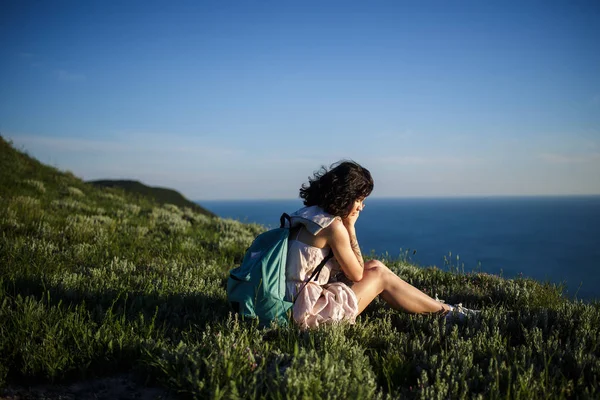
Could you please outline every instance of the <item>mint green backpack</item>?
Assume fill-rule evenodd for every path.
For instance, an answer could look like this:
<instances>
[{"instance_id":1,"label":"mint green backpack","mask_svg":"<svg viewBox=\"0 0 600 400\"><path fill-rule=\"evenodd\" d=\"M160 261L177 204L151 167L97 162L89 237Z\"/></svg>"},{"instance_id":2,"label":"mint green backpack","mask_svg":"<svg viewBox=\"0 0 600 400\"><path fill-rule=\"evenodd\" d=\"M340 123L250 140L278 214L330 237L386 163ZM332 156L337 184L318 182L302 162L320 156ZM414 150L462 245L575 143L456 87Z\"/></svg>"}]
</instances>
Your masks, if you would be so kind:
<instances>
[{"instance_id":1,"label":"mint green backpack","mask_svg":"<svg viewBox=\"0 0 600 400\"><path fill-rule=\"evenodd\" d=\"M291 223L290 216L284 213L280 219L280 228L273 229L258 235L247 250L240 266L231 270L227 285L227 298L233 309L245 318L258 319L260 326L267 326L273 321L281 325L287 324L290 318L290 309L293 305L293 301L286 299L286 265L289 235ZM302 291L308 282L318 275L323 267L333 254L331 253L320 263L301 289Z\"/></svg>"}]
</instances>

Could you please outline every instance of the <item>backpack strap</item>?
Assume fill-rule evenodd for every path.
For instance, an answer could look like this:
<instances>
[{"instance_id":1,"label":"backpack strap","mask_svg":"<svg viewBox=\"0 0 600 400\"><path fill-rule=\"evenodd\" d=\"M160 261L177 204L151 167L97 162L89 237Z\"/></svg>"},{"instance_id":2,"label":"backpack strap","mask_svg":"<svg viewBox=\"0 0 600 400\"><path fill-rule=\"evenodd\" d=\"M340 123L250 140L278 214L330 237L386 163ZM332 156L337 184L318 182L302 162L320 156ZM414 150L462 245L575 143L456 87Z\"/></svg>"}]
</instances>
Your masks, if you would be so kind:
<instances>
[{"instance_id":1,"label":"backpack strap","mask_svg":"<svg viewBox=\"0 0 600 400\"><path fill-rule=\"evenodd\" d=\"M320 273L327 262L334 256L333 252L334 251L330 249L330 251L328 255L320 262L311 275L308 280L305 281L302 287L298 292L293 302L297 299L299 295L309 282L313 280L314 277L317 281L320 274Z\"/></svg>"},{"instance_id":2,"label":"backpack strap","mask_svg":"<svg viewBox=\"0 0 600 400\"><path fill-rule=\"evenodd\" d=\"M280 228L284 228L285 226L285 222L287 221L289 226L291 227L291 218L287 213L283 213L280 218Z\"/></svg>"},{"instance_id":3,"label":"backpack strap","mask_svg":"<svg viewBox=\"0 0 600 400\"><path fill-rule=\"evenodd\" d=\"M333 256L333 250L330 249L330 251L328 255L323 259L315 269L309 278L307 282L308 282L312 281L313 277L314 277L317 281L319 277L322 270L325 265Z\"/></svg>"}]
</instances>

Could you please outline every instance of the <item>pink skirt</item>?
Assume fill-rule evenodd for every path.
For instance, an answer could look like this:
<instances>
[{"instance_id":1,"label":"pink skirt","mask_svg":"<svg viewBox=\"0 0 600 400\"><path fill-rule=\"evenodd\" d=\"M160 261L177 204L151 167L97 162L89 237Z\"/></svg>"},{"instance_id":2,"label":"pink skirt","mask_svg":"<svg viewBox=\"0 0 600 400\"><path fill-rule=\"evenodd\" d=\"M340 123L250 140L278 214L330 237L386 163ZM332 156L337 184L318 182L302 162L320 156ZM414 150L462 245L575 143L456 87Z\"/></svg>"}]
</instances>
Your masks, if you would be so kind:
<instances>
[{"instance_id":1,"label":"pink skirt","mask_svg":"<svg viewBox=\"0 0 600 400\"><path fill-rule=\"evenodd\" d=\"M306 286L299 294L293 306L293 316L295 321L302 329L311 328L316 328L321 324L334 323L344 321L354 323L358 312L358 300L353 290L344 283L338 282L327 284L322 286L315 282L310 282Z\"/></svg>"}]
</instances>

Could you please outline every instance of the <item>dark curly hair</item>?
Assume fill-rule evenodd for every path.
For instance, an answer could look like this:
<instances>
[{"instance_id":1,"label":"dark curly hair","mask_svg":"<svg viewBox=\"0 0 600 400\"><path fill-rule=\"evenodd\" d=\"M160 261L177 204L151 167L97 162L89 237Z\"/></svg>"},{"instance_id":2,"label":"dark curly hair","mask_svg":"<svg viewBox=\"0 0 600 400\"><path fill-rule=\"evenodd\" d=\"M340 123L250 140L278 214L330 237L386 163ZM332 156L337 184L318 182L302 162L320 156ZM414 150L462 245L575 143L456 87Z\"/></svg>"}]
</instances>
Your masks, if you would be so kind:
<instances>
[{"instance_id":1,"label":"dark curly hair","mask_svg":"<svg viewBox=\"0 0 600 400\"><path fill-rule=\"evenodd\" d=\"M348 216L348 208L356 199L364 199L372 192L374 185L370 172L354 161L343 160L331 165L329 171L324 165L310 178L308 184L302 184L299 195L304 201L304 206L318 206L330 214L344 218Z\"/></svg>"}]
</instances>

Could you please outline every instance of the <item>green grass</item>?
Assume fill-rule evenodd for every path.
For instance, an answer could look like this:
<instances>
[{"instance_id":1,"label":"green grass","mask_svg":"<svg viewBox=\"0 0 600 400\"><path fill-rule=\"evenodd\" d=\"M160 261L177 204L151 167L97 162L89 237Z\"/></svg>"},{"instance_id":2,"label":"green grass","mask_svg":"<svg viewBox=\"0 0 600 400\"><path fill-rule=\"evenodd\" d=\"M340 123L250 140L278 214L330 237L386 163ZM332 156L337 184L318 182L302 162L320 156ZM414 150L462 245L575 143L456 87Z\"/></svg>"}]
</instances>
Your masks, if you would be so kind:
<instances>
[{"instance_id":1,"label":"green grass","mask_svg":"<svg viewBox=\"0 0 600 400\"><path fill-rule=\"evenodd\" d=\"M482 310L482 318L448 326L439 317L410 315L392 310L379 300L370 305L354 325L327 326L315 331L301 332L295 326L260 328L231 314L226 299L226 272L240 261L247 246L263 227L212 217L116 189L94 187L69 174L44 165L0 139L0 387L36 382L64 383L134 371L140 385L155 381L183 398L306 398L314 399L383 398L540 398L600 398L600 304L569 300L563 296L561 287L526 279L508 279L481 273L465 273L450 265L444 268L419 268L402 259L386 259L386 263L408 282L450 303L459 302Z\"/></svg>"}]
</instances>

